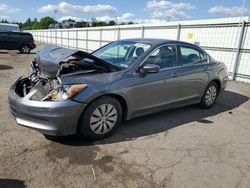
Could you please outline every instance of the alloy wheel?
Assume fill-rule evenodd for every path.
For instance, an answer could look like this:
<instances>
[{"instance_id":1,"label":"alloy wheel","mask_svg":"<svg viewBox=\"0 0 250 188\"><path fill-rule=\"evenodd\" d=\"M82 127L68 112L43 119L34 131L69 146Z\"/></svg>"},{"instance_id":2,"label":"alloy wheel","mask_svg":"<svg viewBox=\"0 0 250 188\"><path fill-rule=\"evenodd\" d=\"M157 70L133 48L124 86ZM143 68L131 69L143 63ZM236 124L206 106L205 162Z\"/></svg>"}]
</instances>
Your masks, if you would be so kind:
<instances>
[{"instance_id":1,"label":"alloy wheel","mask_svg":"<svg viewBox=\"0 0 250 188\"><path fill-rule=\"evenodd\" d=\"M29 46L25 45L23 46L22 47L22 52L25 53L29 53L30 49Z\"/></svg>"},{"instance_id":2,"label":"alloy wheel","mask_svg":"<svg viewBox=\"0 0 250 188\"><path fill-rule=\"evenodd\" d=\"M93 112L90 119L90 127L92 131L96 134L104 134L112 130L112 129L115 125L118 117L118 114L116 108L111 104L103 104L99 106L98 106Z\"/></svg>"},{"instance_id":3,"label":"alloy wheel","mask_svg":"<svg viewBox=\"0 0 250 188\"><path fill-rule=\"evenodd\" d=\"M214 103L217 95L217 90L215 86L213 85L211 85L208 89L205 96L205 100L206 104L210 106L211 105Z\"/></svg>"}]
</instances>

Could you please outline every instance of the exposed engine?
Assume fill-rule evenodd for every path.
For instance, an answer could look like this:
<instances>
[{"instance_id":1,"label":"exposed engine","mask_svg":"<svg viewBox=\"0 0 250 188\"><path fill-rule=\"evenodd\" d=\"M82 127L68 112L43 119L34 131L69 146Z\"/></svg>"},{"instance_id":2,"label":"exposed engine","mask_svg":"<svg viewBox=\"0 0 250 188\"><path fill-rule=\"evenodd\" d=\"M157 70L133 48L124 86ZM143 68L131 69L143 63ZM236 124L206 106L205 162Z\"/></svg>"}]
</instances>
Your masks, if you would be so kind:
<instances>
[{"instance_id":1,"label":"exposed engine","mask_svg":"<svg viewBox=\"0 0 250 188\"><path fill-rule=\"evenodd\" d=\"M27 77L20 80L16 85L16 93L21 97L23 97L27 95L30 95L30 100L41 101L53 100L60 99L55 95L59 95L62 97L68 97L63 95L68 93L72 95L73 94L66 90L72 89L72 86L62 85L59 76L63 75L82 74L87 74L97 72L101 72L93 68L93 67L85 61L84 60L80 61L76 59L70 59L68 60L60 63L59 65L57 74L55 78L49 78L41 72L38 66L35 61L32 61L31 65L32 73ZM84 86L84 88L86 84L78 84L77 87L74 84L74 89L77 90L82 88L78 86Z\"/></svg>"},{"instance_id":2,"label":"exposed engine","mask_svg":"<svg viewBox=\"0 0 250 188\"><path fill-rule=\"evenodd\" d=\"M27 77L20 80L16 84L16 94L22 97L26 97L30 100L41 101L59 101L66 100L73 97L82 90L86 88L87 84L82 83L70 85L66 85L61 82L60 78L63 76L70 76L84 74L88 74L108 72L120 70L117 67L97 58L94 56L85 52L72 49L68 49L61 47L50 45L45 48L37 53L34 61L32 61L31 66L32 73Z\"/></svg>"}]
</instances>

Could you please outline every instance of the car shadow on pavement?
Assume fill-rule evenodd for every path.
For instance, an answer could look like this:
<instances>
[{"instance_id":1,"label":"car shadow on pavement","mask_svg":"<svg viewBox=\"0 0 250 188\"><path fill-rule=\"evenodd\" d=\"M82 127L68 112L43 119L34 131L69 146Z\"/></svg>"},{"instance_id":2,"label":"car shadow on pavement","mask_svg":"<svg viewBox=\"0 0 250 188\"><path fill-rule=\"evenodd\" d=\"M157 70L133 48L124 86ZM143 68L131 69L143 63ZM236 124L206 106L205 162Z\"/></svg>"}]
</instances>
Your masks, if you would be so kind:
<instances>
[{"instance_id":1,"label":"car shadow on pavement","mask_svg":"<svg viewBox=\"0 0 250 188\"><path fill-rule=\"evenodd\" d=\"M20 180L12 179L0 179L0 188L23 188L27 187L25 186L25 182Z\"/></svg>"},{"instance_id":2,"label":"car shadow on pavement","mask_svg":"<svg viewBox=\"0 0 250 188\"><path fill-rule=\"evenodd\" d=\"M0 51L0 54L8 54L8 51Z\"/></svg>"},{"instance_id":3,"label":"car shadow on pavement","mask_svg":"<svg viewBox=\"0 0 250 188\"><path fill-rule=\"evenodd\" d=\"M19 55L30 55L38 53L36 52L31 52L27 54L19 52L16 53Z\"/></svg>"},{"instance_id":4,"label":"car shadow on pavement","mask_svg":"<svg viewBox=\"0 0 250 188\"><path fill-rule=\"evenodd\" d=\"M25 54L18 51L0 51L0 54L12 54L25 55L29 55L27 54ZM36 54L36 52L30 52L29 54Z\"/></svg>"},{"instance_id":5,"label":"car shadow on pavement","mask_svg":"<svg viewBox=\"0 0 250 188\"><path fill-rule=\"evenodd\" d=\"M6 70L13 69L13 67L8 65L1 65L0 63L0 70Z\"/></svg>"},{"instance_id":6,"label":"car shadow on pavement","mask_svg":"<svg viewBox=\"0 0 250 188\"><path fill-rule=\"evenodd\" d=\"M233 114L232 109L236 108L244 103L250 99L248 97L240 94L229 91L225 91L219 96L215 105L210 109L202 109L195 105L174 109L168 110L150 115L145 116L128 121L124 122L117 130L113 135L103 140L92 142L85 141L80 137L75 136L59 137L53 137L48 139L65 145L80 146L93 145L114 143L119 142L128 141L136 139L140 137L152 135L163 132L165 132L173 128L192 122L198 122L207 125L213 124L213 122L205 118L207 118L224 112L228 112L229 114Z\"/></svg>"}]
</instances>

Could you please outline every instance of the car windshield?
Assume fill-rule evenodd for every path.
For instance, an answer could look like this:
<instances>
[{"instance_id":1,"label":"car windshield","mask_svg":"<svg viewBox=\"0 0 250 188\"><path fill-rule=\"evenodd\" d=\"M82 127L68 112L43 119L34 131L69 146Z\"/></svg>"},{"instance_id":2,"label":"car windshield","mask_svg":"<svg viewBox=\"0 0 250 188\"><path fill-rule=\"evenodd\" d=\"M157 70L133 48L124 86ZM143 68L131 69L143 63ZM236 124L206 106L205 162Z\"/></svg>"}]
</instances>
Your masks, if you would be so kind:
<instances>
[{"instance_id":1,"label":"car windshield","mask_svg":"<svg viewBox=\"0 0 250 188\"><path fill-rule=\"evenodd\" d=\"M91 55L93 55L113 65L122 69L126 69L132 64L143 54L150 48L150 45L145 43L138 42L122 41L118 41L109 44L106 46L96 51Z\"/></svg>"}]
</instances>

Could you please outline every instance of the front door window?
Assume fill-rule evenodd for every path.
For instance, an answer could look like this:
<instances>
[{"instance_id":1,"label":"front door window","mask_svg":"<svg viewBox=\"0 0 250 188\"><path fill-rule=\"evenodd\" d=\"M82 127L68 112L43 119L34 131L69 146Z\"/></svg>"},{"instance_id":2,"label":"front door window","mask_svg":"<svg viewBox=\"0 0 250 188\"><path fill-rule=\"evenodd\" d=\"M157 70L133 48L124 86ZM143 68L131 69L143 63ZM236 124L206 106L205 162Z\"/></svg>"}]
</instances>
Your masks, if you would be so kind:
<instances>
[{"instance_id":1,"label":"front door window","mask_svg":"<svg viewBox=\"0 0 250 188\"><path fill-rule=\"evenodd\" d=\"M176 48L177 47L168 45L169 46L163 46L159 48L151 54L148 58L145 63L148 64L154 64L158 65L161 69L175 67L176 65L177 56L176 49Z\"/></svg>"}]
</instances>

